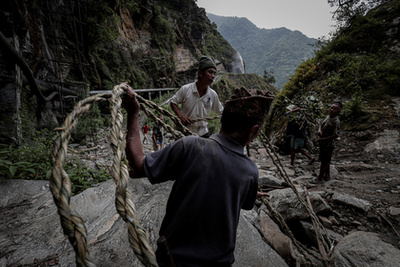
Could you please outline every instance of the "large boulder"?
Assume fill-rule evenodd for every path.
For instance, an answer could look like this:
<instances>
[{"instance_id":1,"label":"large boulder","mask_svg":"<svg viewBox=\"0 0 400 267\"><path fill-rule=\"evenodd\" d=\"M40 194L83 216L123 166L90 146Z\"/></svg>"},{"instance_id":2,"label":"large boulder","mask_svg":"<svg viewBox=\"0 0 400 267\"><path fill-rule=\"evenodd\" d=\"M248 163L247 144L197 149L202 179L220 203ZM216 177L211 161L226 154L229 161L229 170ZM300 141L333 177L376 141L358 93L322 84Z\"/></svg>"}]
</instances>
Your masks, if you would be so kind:
<instances>
[{"instance_id":1,"label":"large boulder","mask_svg":"<svg viewBox=\"0 0 400 267\"><path fill-rule=\"evenodd\" d=\"M367 153L375 153L388 152L398 156L400 152L400 145L398 141L399 137L399 131L397 130L391 130L385 129L381 134L375 141L371 143L366 146L365 151Z\"/></svg>"},{"instance_id":2,"label":"large boulder","mask_svg":"<svg viewBox=\"0 0 400 267\"><path fill-rule=\"evenodd\" d=\"M371 209L372 205L369 201L363 200L347 194L343 194L341 193L335 192L332 197L332 200L338 203L353 207L365 211L363 212L367 212Z\"/></svg>"},{"instance_id":3,"label":"large boulder","mask_svg":"<svg viewBox=\"0 0 400 267\"><path fill-rule=\"evenodd\" d=\"M71 245L62 230L59 217L49 187L49 181L4 180L0 182L0 207L2 211L0 222L0 236L2 251L1 250L0 266L11 266L32 265L34 262L57 266L75 266L75 254ZM71 199L71 204L84 220L88 234L88 247L92 261L98 266L142 266L129 245L127 227L115 210L115 183L110 179L96 187L88 189ZM158 236L158 231L165 211L165 207L172 183L165 183L158 185L151 185L147 179L130 180L129 188L132 193L136 209L136 216L146 230L149 237L150 245L155 249L156 240ZM287 266L284 260L271 248L264 241L252 223L255 217L254 212L242 212L239 225L235 255L236 259L234 266Z\"/></svg>"},{"instance_id":4,"label":"large boulder","mask_svg":"<svg viewBox=\"0 0 400 267\"><path fill-rule=\"evenodd\" d=\"M379 238L377 234L373 233L357 231L346 236L340 240L335 249L335 254L336 266L347 267L362 266L367 267L400 266L400 250L399 250L390 244L384 242Z\"/></svg>"},{"instance_id":5,"label":"large boulder","mask_svg":"<svg viewBox=\"0 0 400 267\"><path fill-rule=\"evenodd\" d=\"M291 251L294 247L290 238L283 233L281 231L278 225L269 217L265 211L261 209L260 214L255 224L257 228L270 245L278 252L280 256L288 262L292 260L292 251Z\"/></svg>"},{"instance_id":6,"label":"large boulder","mask_svg":"<svg viewBox=\"0 0 400 267\"><path fill-rule=\"evenodd\" d=\"M283 216L285 220L297 220L306 219L310 217L310 215L307 210L304 206L300 201L297 196L291 188L285 188L287 189L274 190L269 192L270 196L270 201L272 208L279 212ZM318 192L310 192L309 194L311 203L313 207L315 213L323 212L327 212L331 211L331 208ZM297 187L298 194L305 199L304 191L301 187Z\"/></svg>"},{"instance_id":7,"label":"large boulder","mask_svg":"<svg viewBox=\"0 0 400 267\"><path fill-rule=\"evenodd\" d=\"M256 214L251 217L248 216L249 211L242 211L241 217L239 223L237 235L237 242L236 246L235 255L236 260L233 267L241 267L245 266L252 267L277 266L283 267L288 266L278 253L268 245L260 235L256 227L253 226L257 217L257 212L251 211Z\"/></svg>"}]
</instances>

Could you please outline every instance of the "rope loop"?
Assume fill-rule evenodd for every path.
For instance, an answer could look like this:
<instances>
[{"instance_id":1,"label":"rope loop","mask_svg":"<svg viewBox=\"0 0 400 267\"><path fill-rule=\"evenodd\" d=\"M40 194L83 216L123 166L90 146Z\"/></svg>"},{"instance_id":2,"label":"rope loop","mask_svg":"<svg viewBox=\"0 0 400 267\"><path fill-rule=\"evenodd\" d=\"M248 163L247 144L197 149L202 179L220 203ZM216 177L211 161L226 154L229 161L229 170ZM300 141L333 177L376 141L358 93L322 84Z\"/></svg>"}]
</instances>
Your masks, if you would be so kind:
<instances>
[{"instance_id":1,"label":"rope loop","mask_svg":"<svg viewBox=\"0 0 400 267\"><path fill-rule=\"evenodd\" d=\"M290 187L295 194L301 204L302 204L309 214L313 223L315 226L317 240L321 240L322 244L320 250L332 252L334 246L326 231L325 227L322 225L314 211L309 206L304 198L300 194L290 179L278 157L272 145L269 141L268 137L262 132L259 136L259 140L260 140L277 169L279 174ZM263 198L262 201L270 212L274 220L280 227L283 231L291 239L293 243L298 249L309 263L313 263L312 262L310 255L312 255L319 260L323 262L325 266L335 265L333 253L321 253L323 257L319 256L316 252L308 249L296 239L280 213L273 209L269 202L268 198Z\"/></svg>"},{"instance_id":2,"label":"rope loop","mask_svg":"<svg viewBox=\"0 0 400 267\"><path fill-rule=\"evenodd\" d=\"M125 150L126 142L123 130L122 96L128 84L122 83L113 88L112 93L104 93L91 96L80 101L75 105L74 109L66 118L62 126L56 129L58 136L55 140L51 154L52 168L52 174L50 178L50 188L60 217L61 225L76 253L76 265L80 267L93 267L96 265L91 261L89 252L87 248L87 231L84 222L78 213L70 206L71 192L71 182L70 178L63 168L66 156L69 141L72 132L76 126L80 117L91 108L91 103L109 101L112 120L111 131L111 146L114 156L111 168L111 174L116 185L115 202L117 212L128 225L128 232L129 242L131 247L138 258L145 266L158 266L154 254L149 243L146 231L140 224L136 218L134 204L132 200L132 196L128 189L129 179L129 174ZM176 140L186 135L194 135L189 129L182 124L177 116L136 94L142 111L160 125L162 125L166 131L171 133ZM150 109L153 109L166 116L171 117L172 120L182 132L176 130L169 125L160 120ZM210 120L218 117L206 118L203 120Z\"/></svg>"},{"instance_id":3,"label":"rope loop","mask_svg":"<svg viewBox=\"0 0 400 267\"><path fill-rule=\"evenodd\" d=\"M128 169L124 152L125 144L124 134L122 132L123 116L121 108L123 89L124 83L115 87L111 94L107 93L95 95L82 100L75 105L74 109L67 117L61 127L56 129L59 133L52 150L51 157L53 166L50 181L50 188L60 217L61 225L76 253L76 265L80 267L92 267L97 266L92 262L87 246L87 231L84 222L78 213L70 206L71 192L71 181L68 175L63 168L66 156L68 144L72 131L76 126L79 118L83 113L87 112L93 102L105 101L109 101L112 115L111 142L111 146L114 153L114 157L111 172L113 178L116 185L116 208L118 213L128 225L128 234L130 245L137 257L142 262L144 266L158 266L153 252L149 244L147 235L143 227L142 228L136 218L134 205L131 194L127 188L129 178Z\"/></svg>"},{"instance_id":4,"label":"rope loop","mask_svg":"<svg viewBox=\"0 0 400 267\"><path fill-rule=\"evenodd\" d=\"M129 243L134 252L143 265L147 267L158 266L155 257L148 240L147 234L136 218L134 205L131 194L128 189L129 179L129 172L125 152L126 140L123 128L122 97L128 84L122 83L113 88L112 93L104 93L91 96L80 101L75 105L74 109L66 118L62 126L56 129L58 135L54 143L51 154L52 168L52 174L50 178L50 189L60 217L61 225L65 234L73 247L76 254L76 265L80 267L94 267L95 265L91 260L87 245L87 231L84 223L77 211L70 206L71 194L71 180L63 167L65 160L69 141L72 132L76 126L79 118L90 109L91 103L109 101L112 120L111 131L111 146L114 156L111 168L111 174L116 185L115 202L117 212L127 224ZM161 125L177 139L187 135L195 135L181 123L179 118L167 110L160 107L136 94L142 111L149 117ZM325 230L312 210L298 192L286 173L266 136L262 134L258 137L263 144L277 169L285 181L292 189L302 204L310 214L312 221L322 232L318 231L317 236L321 240L324 247L332 250L333 246ZM273 210L267 199L263 197L263 202L286 234L291 238L293 242L306 259L311 263L310 254L328 264L332 262L331 252L329 259L318 257L315 252L309 250L296 240L280 214ZM170 117L175 124L181 131L176 130L159 119L150 109L153 109L166 116ZM209 120L220 118L216 117L202 119Z\"/></svg>"}]
</instances>

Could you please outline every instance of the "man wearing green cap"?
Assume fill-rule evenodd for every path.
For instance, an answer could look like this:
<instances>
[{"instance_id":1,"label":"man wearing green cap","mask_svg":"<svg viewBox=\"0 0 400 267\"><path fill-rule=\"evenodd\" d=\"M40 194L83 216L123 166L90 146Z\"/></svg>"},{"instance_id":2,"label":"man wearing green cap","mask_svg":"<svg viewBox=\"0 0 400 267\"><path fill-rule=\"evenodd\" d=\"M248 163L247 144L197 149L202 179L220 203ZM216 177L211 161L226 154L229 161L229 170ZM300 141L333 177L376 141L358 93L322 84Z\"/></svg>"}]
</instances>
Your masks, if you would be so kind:
<instances>
[{"instance_id":1,"label":"man wearing green cap","mask_svg":"<svg viewBox=\"0 0 400 267\"><path fill-rule=\"evenodd\" d=\"M257 90L237 89L232 97L226 101L221 120L221 129L219 134L214 134L208 138L203 138L195 136L186 136L153 153L144 156L140 139L139 116L139 106L133 89L126 87L126 94L123 103L128 115L126 154L129 161L131 178L147 177L152 184L160 183L171 180L174 182L166 207L166 213L159 231L160 237L159 241L164 240L168 243L169 250L165 249L166 253L161 253L166 246L159 246L156 255L159 266L188 266L207 267L211 266L230 267L234 261L234 252L236 241L236 235L241 209L249 210L253 208L257 197L269 195L258 191L258 180L259 174L256 164L243 153L243 148L257 136L263 127L273 96L268 92ZM172 256L174 263L170 265Z\"/></svg>"},{"instance_id":2,"label":"man wearing green cap","mask_svg":"<svg viewBox=\"0 0 400 267\"><path fill-rule=\"evenodd\" d=\"M206 118L210 116L210 112L212 111L218 114L222 114L223 107L216 92L212 89L210 87L215 78L217 67L211 58L207 56L202 56L199 62L198 73L198 81L182 86L172 98L170 105L175 114L178 116L182 123L186 126L193 132L200 136L205 137L209 137L208 124L205 120L201 121L193 122L193 120ZM177 106L181 104L181 109Z\"/></svg>"}]
</instances>

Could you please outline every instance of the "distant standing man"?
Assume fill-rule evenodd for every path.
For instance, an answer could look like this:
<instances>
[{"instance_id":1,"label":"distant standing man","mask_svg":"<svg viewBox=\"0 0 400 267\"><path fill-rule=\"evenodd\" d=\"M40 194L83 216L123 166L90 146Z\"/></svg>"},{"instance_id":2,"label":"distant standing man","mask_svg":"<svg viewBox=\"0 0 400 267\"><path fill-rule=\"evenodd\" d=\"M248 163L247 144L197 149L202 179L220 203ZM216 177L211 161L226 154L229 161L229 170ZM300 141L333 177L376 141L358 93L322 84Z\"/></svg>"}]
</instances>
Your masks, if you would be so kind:
<instances>
[{"instance_id":1,"label":"distant standing man","mask_svg":"<svg viewBox=\"0 0 400 267\"><path fill-rule=\"evenodd\" d=\"M153 145L154 151L156 151L163 148L163 128L161 124L157 122L156 121L153 127L153 131L152 135ZM163 115L161 114L160 113L159 118L162 122L163 120Z\"/></svg>"},{"instance_id":2,"label":"distant standing man","mask_svg":"<svg viewBox=\"0 0 400 267\"><path fill-rule=\"evenodd\" d=\"M191 131L202 137L209 137L208 124L206 121L193 122L193 120L209 117L211 110L219 115L222 114L223 107L216 92L210 87L215 78L217 67L211 58L207 56L202 56L199 62L198 73L198 78L196 82L185 85L180 88L172 98L170 105L175 114L179 117L183 125L187 126ZM177 106L181 104L181 109Z\"/></svg>"},{"instance_id":3,"label":"distant standing man","mask_svg":"<svg viewBox=\"0 0 400 267\"><path fill-rule=\"evenodd\" d=\"M320 148L319 160L321 161L320 171L319 176L311 181L311 183L322 183L325 181L331 181L330 170L330 165L333 152L334 148L334 140L339 136L340 122L338 115L341 113L342 106L342 102L336 102L331 105L329 110L329 114L322 123L318 131L318 136L317 142L319 142Z\"/></svg>"}]
</instances>

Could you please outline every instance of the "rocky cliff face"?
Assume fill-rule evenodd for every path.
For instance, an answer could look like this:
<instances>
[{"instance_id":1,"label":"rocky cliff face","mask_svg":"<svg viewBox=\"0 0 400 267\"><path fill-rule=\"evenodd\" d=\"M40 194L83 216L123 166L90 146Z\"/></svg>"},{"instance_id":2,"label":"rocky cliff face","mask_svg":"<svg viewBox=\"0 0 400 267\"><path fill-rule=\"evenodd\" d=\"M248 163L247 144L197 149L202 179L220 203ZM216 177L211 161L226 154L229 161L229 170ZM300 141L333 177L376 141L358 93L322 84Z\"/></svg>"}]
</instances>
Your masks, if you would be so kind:
<instances>
[{"instance_id":1,"label":"rocky cliff face","mask_svg":"<svg viewBox=\"0 0 400 267\"><path fill-rule=\"evenodd\" d=\"M46 0L22 1L15 0L3 3L0 12L0 29L6 41L31 71L37 82L46 82L40 88L47 91L42 95L34 90L35 86L29 81L27 72L14 67L17 61L3 41L0 53L0 87L7 95L1 97L0 102L2 117L0 121L3 127L15 129L18 125L19 130L8 132L4 135L19 140L24 130L17 122L25 119L26 114L36 114L40 123L53 120L54 124L66 111L46 112L56 107L67 108L69 103L63 97L70 95L85 96L89 89L109 89L123 81L129 82L133 88L149 88L176 87L195 79L197 62L202 54L208 54L216 60L220 71L228 72L232 70L233 57L236 52L210 23L203 9L197 7L195 1L171 0L166 1L148 0L99 1L85 0L58 1ZM29 91L22 85L24 81L31 86Z\"/></svg>"}]
</instances>

